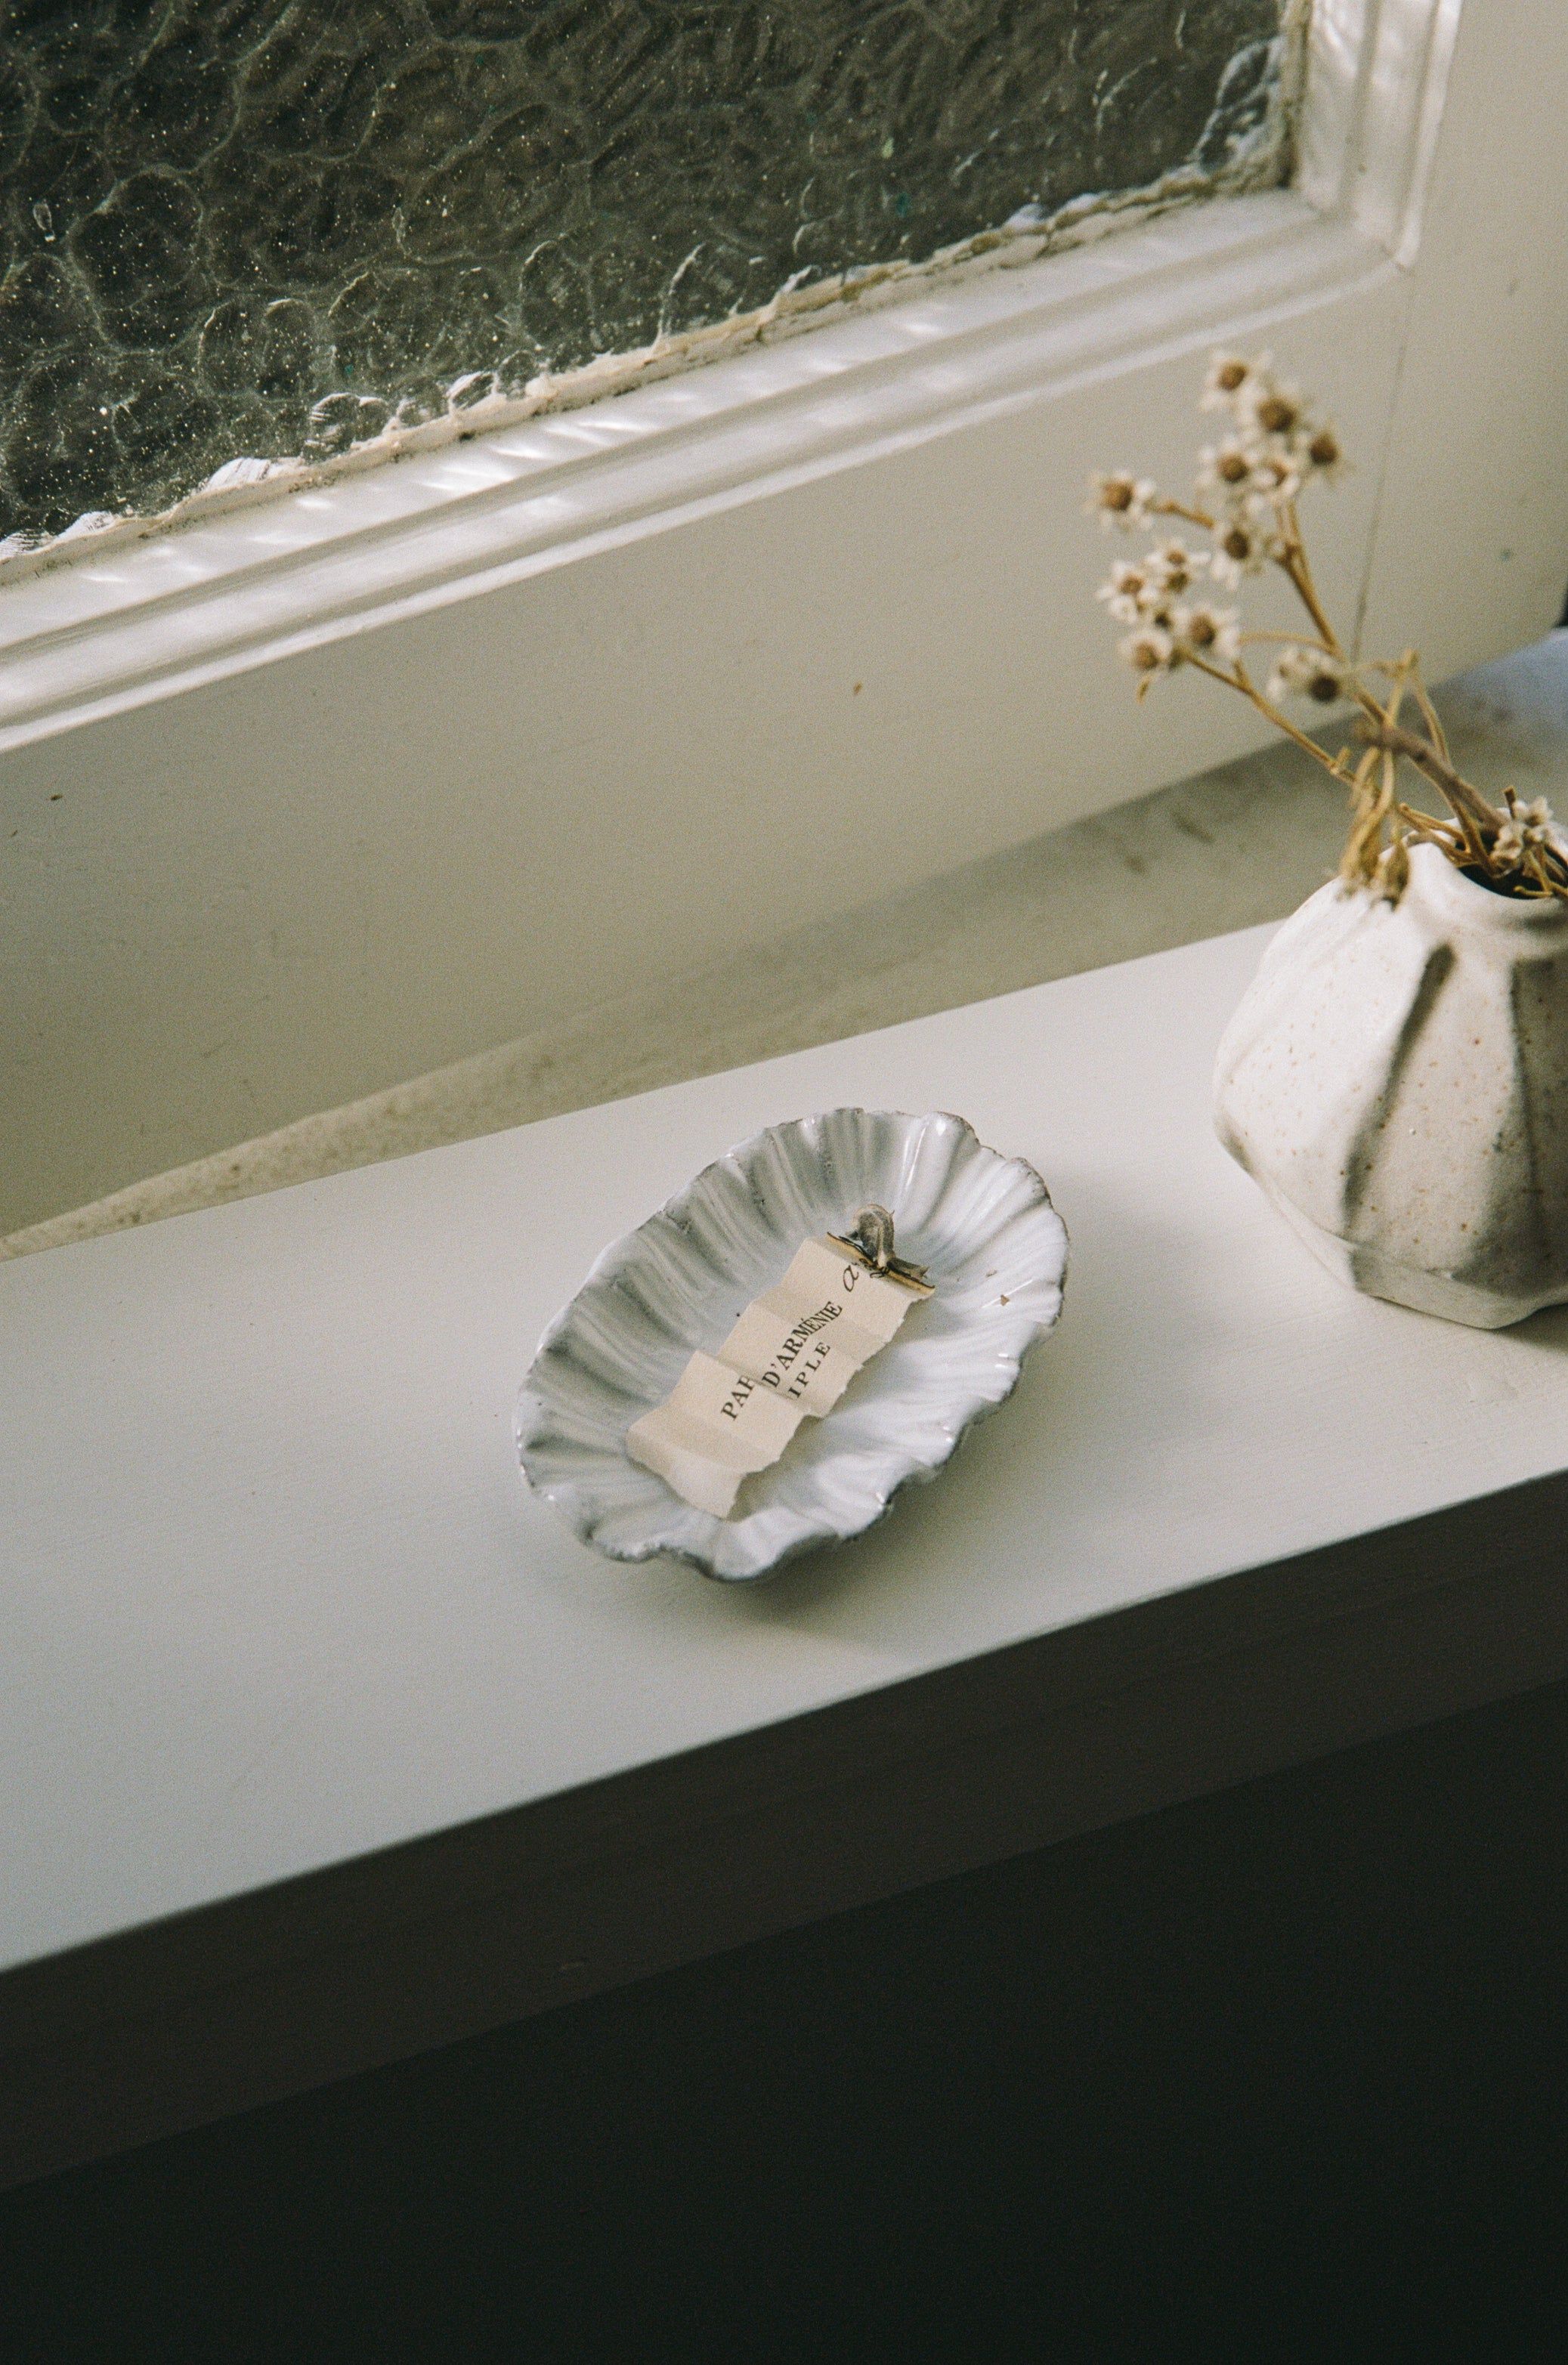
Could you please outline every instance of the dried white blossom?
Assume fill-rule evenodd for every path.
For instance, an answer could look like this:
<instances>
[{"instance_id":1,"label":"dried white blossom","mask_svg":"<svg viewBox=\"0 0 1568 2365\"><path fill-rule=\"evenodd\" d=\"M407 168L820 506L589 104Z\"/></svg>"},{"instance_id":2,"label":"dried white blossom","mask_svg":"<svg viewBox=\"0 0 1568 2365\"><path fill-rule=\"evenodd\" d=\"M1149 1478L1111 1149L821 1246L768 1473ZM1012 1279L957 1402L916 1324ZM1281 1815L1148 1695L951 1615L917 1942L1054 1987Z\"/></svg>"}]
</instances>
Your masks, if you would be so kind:
<instances>
[{"instance_id":1,"label":"dried white blossom","mask_svg":"<svg viewBox=\"0 0 1568 2365\"><path fill-rule=\"evenodd\" d=\"M1140 697L1157 678L1187 663L1209 667L1255 699L1258 695L1242 667L1244 637L1238 608L1223 605L1219 586L1233 593L1272 564L1284 562L1294 548L1294 502L1305 484L1318 476L1333 477L1345 464L1334 427L1312 416L1297 387L1274 374L1271 355L1223 351L1212 354L1200 407L1226 415L1220 437L1201 454L1202 507L1214 518L1212 548L1193 548L1176 535L1159 544L1140 559L1115 563L1096 595L1125 631L1117 653L1138 677ZM1271 700L1298 696L1332 705L1354 689L1356 675L1348 662L1305 642L1284 644L1268 684ZM1182 514L1179 505L1160 496L1152 481L1123 469L1093 476L1089 509L1106 526L1138 527ZM1528 839L1509 822L1522 849Z\"/></svg>"},{"instance_id":2,"label":"dried white blossom","mask_svg":"<svg viewBox=\"0 0 1568 2365\"><path fill-rule=\"evenodd\" d=\"M1305 404L1297 387L1262 369L1253 371L1237 400L1237 414L1244 433L1258 437L1294 439L1302 434L1307 423Z\"/></svg>"},{"instance_id":3,"label":"dried white blossom","mask_svg":"<svg viewBox=\"0 0 1568 2365\"><path fill-rule=\"evenodd\" d=\"M1097 473L1091 479L1091 498L1085 508L1089 513L1098 515L1103 527L1140 528L1148 525L1158 489L1151 479L1135 477L1129 470Z\"/></svg>"},{"instance_id":4,"label":"dried white blossom","mask_svg":"<svg viewBox=\"0 0 1568 2365\"><path fill-rule=\"evenodd\" d=\"M1126 632L1116 644L1144 699L1157 679L1186 666L1220 680L1316 753L1338 780L1352 779L1351 749L1331 756L1279 712L1279 701L1300 697L1327 708L1357 701L1375 726L1387 719L1364 688L1362 670L1339 652L1308 576L1294 503L1305 485L1340 476L1347 464L1337 429L1309 408L1297 387L1273 373L1270 355L1212 354L1200 408L1222 414L1216 440L1201 454L1203 499L1189 508L1125 470L1094 476L1090 507L1104 526L1140 527L1183 519L1212 537L1212 546L1194 551L1174 534L1137 559L1114 564L1097 596ZM1381 781L1372 757L1354 768L1355 813L1339 874L1350 888L1397 902L1408 881L1412 845L1429 843L1462 869L1473 862L1498 891L1528 899L1550 894L1568 904L1568 832L1557 829L1544 798L1525 802L1507 788L1504 813L1494 813L1441 767L1442 738L1410 652L1396 666L1372 665L1394 684L1394 714L1412 692L1420 703L1429 734L1374 726L1364 734L1371 750L1385 749ZM1271 565L1280 566L1310 618L1298 638L1270 632L1243 633L1238 608L1220 605L1220 586L1232 594ZM1453 819L1443 823L1398 803L1394 762L1401 755L1447 787ZM1260 641L1279 649L1263 692L1243 656Z\"/></svg>"},{"instance_id":5,"label":"dried white blossom","mask_svg":"<svg viewBox=\"0 0 1568 2365\"><path fill-rule=\"evenodd\" d=\"M1180 649L1219 667L1233 666L1240 655L1241 642L1238 613L1233 610L1222 610L1204 601L1173 610L1170 628Z\"/></svg>"},{"instance_id":6,"label":"dried white blossom","mask_svg":"<svg viewBox=\"0 0 1568 2365\"><path fill-rule=\"evenodd\" d=\"M1234 590L1238 588L1245 577L1256 574L1281 553L1282 544L1271 515L1254 507L1233 513L1218 529L1209 568L1215 579Z\"/></svg>"},{"instance_id":7,"label":"dried white blossom","mask_svg":"<svg viewBox=\"0 0 1568 2365\"><path fill-rule=\"evenodd\" d=\"M1494 841L1493 853L1497 861L1515 868L1523 862L1529 851L1553 844L1552 813L1545 798L1539 798L1527 804L1519 802L1511 789L1506 791L1509 805L1509 814L1500 827Z\"/></svg>"},{"instance_id":8,"label":"dried white blossom","mask_svg":"<svg viewBox=\"0 0 1568 2365\"><path fill-rule=\"evenodd\" d=\"M1200 453L1197 482L1200 492L1213 493L1226 504L1244 501L1260 490L1255 476L1255 450L1238 436L1230 436L1216 445L1204 446Z\"/></svg>"},{"instance_id":9,"label":"dried white blossom","mask_svg":"<svg viewBox=\"0 0 1568 2365\"><path fill-rule=\"evenodd\" d=\"M1267 374L1271 358L1268 353L1250 359L1238 353L1223 352L1213 354L1200 399L1200 408L1205 411L1236 409L1257 378Z\"/></svg>"},{"instance_id":10,"label":"dried white blossom","mask_svg":"<svg viewBox=\"0 0 1568 2365\"><path fill-rule=\"evenodd\" d=\"M1159 673L1170 670L1180 658L1171 633L1160 624L1146 621L1117 644L1117 654L1141 678L1144 687Z\"/></svg>"},{"instance_id":11,"label":"dried white blossom","mask_svg":"<svg viewBox=\"0 0 1568 2365\"><path fill-rule=\"evenodd\" d=\"M1094 596L1105 604L1111 616L1116 621L1133 625L1148 617L1163 605L1163 588L1155 582L1147 563L1117 560L1113 566L1106 582L1101 586Z\"/></svg>"},{"instance_id":12,"label":"dried white blossom","mask_svg":"<svg viewBox=\"0 0 1568 2365\"><path fill-rule=\"evenodd\" d=\"M1290 446L1282 441L1271 440L1267 443L1250 447L1254 491L1259 497L1276 503L1294 499L1301 488L1303 478L1300 465Z\"/></svg>"},{"instance_id":13,"label":"dried white blossom","mask_svg":"<svg viewBox=\"0 0 1568 2365\"><path fill-rule=\"evenodd\" d=\"M1158 545L1148 555L1144 566L1151 585L1161 593L1178 595L1189 589L1208 568L1210 555L1205 552L1194 552L1180 540L1172 538Z\"/></svg>"},{"instance_id":14,"label":"dried white blossom","mask_svg":"<svg viewBox=\"0 0 1568 2365\"><path fill-rule=\"evenodd\" d=\"M1294 499L1307 477L1323 476L1332 481L1344 467L1342 449L1332 423L1314 420L1297 387L1274 375L1268 353L1251 357L1227 352L1213 356L1199 406L1205 410L1228 410L1236 422L1235 435L1204 457L1212 471L1204 479L1223 492L1262 492L1276 499ZM1243 456L1252 461L1251 480L1244 485L1238 464Z\"/></svg>"},{"instance_id":15,"label":"dried white blossom","mask_svg":"<svg viewBox=\"0 0 1568 2365\"><path fill-rule=\"evenodd\" d=\"M1344 696L1350 669L1341 661L1323 650L1301 644L1289 644L1280 651L1267 687L1267 697L1275 703L1287 695L1303 695L1323 704L1333 704Z\"/></svg>"},{"instance_id":16,"label":"dried white blossom","mask_svg":"<svg viewBox=\"0 0 1568 2365\"><path fill-rule=\"evenodd\" d=\"M1299 468L1307 476L1330 482L1337 481L1348 465L1337 431L1329 420L1309 425L1295 441L1294 456Z\"/></svg>"}]
</instances>

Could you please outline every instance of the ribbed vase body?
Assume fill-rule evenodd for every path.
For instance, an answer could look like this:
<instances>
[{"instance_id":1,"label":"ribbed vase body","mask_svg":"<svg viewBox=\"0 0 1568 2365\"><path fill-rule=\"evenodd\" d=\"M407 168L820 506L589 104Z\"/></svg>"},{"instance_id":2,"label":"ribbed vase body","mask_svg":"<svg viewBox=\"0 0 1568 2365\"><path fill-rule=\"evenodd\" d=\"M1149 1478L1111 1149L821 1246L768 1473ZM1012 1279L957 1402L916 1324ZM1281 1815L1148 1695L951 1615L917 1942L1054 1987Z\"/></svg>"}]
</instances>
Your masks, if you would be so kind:
<instances>
[{"instance_id":1,"label":"ribbed vase body","mask_svg":"<svg viewBox=\"0 0 1568 2365\"><path fill-rule=\"evenodd\" d=\"M1222 1141L1322 1259L1352 1287L1480 1328L1499 1328L1568 1296L1568 905L1501 897L1466 879L1433 846L1415 848L1409 885L1398 905L1332 883L1312 897L1282 928L1219 1047L1215 1119Z\"/></svg>"}]
</instances>

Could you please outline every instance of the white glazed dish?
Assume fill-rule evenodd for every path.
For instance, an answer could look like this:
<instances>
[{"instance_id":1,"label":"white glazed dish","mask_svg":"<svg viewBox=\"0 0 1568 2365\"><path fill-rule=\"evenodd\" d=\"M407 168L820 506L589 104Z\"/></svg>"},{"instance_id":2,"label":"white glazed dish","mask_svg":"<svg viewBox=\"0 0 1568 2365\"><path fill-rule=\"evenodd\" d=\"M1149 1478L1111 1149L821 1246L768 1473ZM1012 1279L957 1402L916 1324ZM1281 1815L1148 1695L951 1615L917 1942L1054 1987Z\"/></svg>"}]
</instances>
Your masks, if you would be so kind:
<instances>
[{"instance_id":1,"label":"white glazed dish","mask_svg":"<svg viewBox=\"0 0 1568 2365\"><path fill-rule=\"evenodd\" d=\"M766 1129L703 1171L660 1211L599 1256L583 1286L543 1336L518 1407L517 1440L525 1478L589 1545L619 1561L673 1555L724 1581L752 1580L813 1545L858 1534L885 1514L902 1485L936 1474L976 1419L1007 1400L1025 1355L1058 1317L1067 1257L1067 1232L1034 1168L986 1148L960 1117L844 1109ZM935 1294L913 1310L896 1339L867 1365L829 1416L804 1422L779 1462L749 1480L727 1520L692 1508L623 1449L631 1422L669 1395L694 1350L714 1351L747 1304L778 1281L805 1238L847 1231L868 1203L892 1211L898 1255L926 1267Z\"/></svg>"}]
</instances>

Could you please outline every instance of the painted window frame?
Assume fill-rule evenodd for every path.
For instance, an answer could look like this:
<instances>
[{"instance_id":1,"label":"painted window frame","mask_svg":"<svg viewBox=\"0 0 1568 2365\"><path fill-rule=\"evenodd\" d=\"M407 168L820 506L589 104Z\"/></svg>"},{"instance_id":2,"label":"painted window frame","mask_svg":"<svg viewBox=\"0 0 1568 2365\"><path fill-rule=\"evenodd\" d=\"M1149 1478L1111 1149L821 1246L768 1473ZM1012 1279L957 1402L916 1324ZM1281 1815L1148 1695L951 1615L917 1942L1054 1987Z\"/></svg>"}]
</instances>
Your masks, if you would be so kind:
<instances>
[{"instance_id":1,"label":"painted window frame","mask_svg":"<svg viewBox=\"0 0 1568 2365\"><path fill-rule=\"evenodd\" d=\"M559 565L599 534L662 532L695 505L767 498L783 475L824 474L865 464L910 441L964 430L998 407L1036 401L1070 380L1182 338L1215 341L1274 308L1415 261L1462 0L1315 0L1300 106L1295 187L1277 195L1197 203L1132 230L1114 213L1094 225L1103 236L1074 250L934 285L790 338L593 404L389 462L366 453L328 482L292 491L239 483L211 514L100 553L60 544L0 585L0 749L348 633Z\"/></svg>"}]
</instances>

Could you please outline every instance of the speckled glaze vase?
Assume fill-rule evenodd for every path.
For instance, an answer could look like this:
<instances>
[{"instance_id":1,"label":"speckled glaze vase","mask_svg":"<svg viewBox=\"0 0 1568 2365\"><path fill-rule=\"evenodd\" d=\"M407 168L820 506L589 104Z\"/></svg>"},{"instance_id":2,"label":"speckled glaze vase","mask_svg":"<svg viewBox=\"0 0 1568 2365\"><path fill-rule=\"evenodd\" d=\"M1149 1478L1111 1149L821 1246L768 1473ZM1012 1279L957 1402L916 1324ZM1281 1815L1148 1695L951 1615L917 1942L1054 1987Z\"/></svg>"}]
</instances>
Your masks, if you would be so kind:
<instances>
[{"instance_id":1,"label":"speckled glaze vase","mask_svg":"<svg viewBox=\"0 0 1568 2365\"><path fill-rule=\"evenodd\" d=\"M1413 849L1409 884L1398 906L1333 882L1317 892L1282 927L1221 1043L1215 1074L1215 1123L1222 1141L1322 1261L1351 1287L1446 1318L1492 1329L1568 1298L1568 904L1503 898L1466 879L1432 846Z\"/></svg>"}]
</instances>

